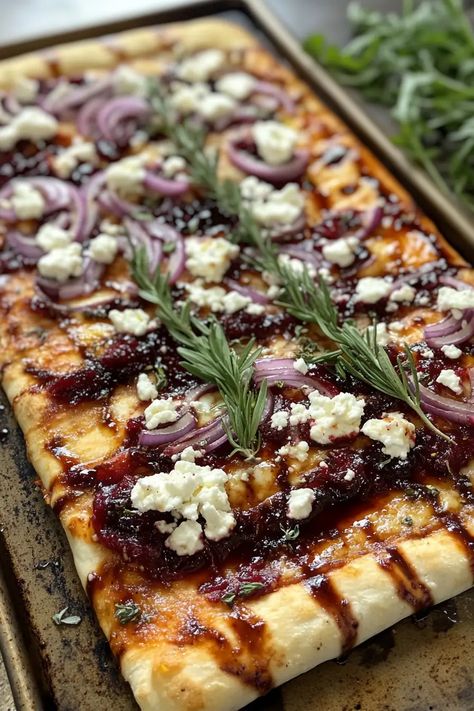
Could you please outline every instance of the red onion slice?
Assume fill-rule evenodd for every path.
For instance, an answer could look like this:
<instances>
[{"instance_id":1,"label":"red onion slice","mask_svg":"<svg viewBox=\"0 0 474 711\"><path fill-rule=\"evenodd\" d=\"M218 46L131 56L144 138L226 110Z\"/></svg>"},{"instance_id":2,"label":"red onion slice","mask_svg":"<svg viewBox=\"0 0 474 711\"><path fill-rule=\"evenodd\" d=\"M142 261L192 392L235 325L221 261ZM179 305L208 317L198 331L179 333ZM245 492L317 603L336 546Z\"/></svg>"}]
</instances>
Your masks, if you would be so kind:
<instances>
[{"instance_id":1,"label":"red onion slice","mask_svg":"<svg viewBox=\"0 0 474 711\"><path fill-rule=\"evenodd\" d=\"M177 180L170 180L158 175L153 174L152 172L147 170L145 176L143 183L147 189L158 194L170 197L178 197L184 194L189 189L189 182L183 179Z\"/></svg>"},{"instance_id":2,"label":"red onion slice","mask_svg":"<svg viewBox=\"0 0 474 711\"><path fill-rule=\"evenodd\" d=\"M83 136L90 137L98 137L97 125L98 115L100 111L107 103L107 99L102 97L97 97L92 99L82 106L78 113L76 121L77 129Z\"/></svg>"},{"instance_id":3,"label":"red onion slice","mask_svg":"<svg viewBox=\"0 0 474 711\"><path fill-rule=\"evenodd\" d=\"M458 289L473 289L474 287L473 285L465 282L452 276L447 275L443 275L439 277L439 282L443 285Z\"/></svg>"},{"instance_id":4,"label":"red onion slice","mask_svg":"<svg viewBox=\"0 0 474 711\"><path fill-rule=\"evenodd\" d=\"M7 244L18 254L28 259L37 260L43 255L43 251L37 244L34 237L25 235L17 230L12 230L7 233L6 240Z\"/></svg>"},{"instance_id":5,"label":"red onion slice","mask_svg":"<svg viewBox=\"0 0 474 711\"><path fill-rule=\"evenodd\" d=\"M196 429L196 421L193 415L189 411L183 415L175 422L169 426L153 430L143 430L139 436L139 446L159 446L173 442L179 439Z\"/></svg>"},{"instance_id":6,"label":"red onion slice","mask_svg":"<svg viewBox=\"0 0 474 711\"><path fill-rule=\"evenodd\" d=\"M257 94L263 94L272 97L277 100L280 105L286 112L290 114L294 113L295 108L295 104L293 100L283 88L275 84L261 80L257 82L255 85L252 93Z\"/></svg>"},{"instance_id":7,"label":"red onion slice","mask_svg":"<svg viewBox=\"0 0 474 711\"><path fill-rule=\"evenodd\" d=\"M354 236L361 240L371 236L380 224L383 218L384 212L382 206L377 206L363 212L360 217L363 226L355 232Z\"/></svg>"},{"instance_id":8,"label":"red onion slice","mask_svg":"<svg viewBox=\"0 0 474 711\"><path fill-rule=\"evenodd\" d=\"M129 218L125 218L124 223L134 248L144 247L148 258L150 274L153 275L161 262L163 250L161 242L157 239L153 239L142 224Z\"/></svg>"},{"instance_id":9,"label":"red onion slice","mask_svg":"<svg viewBox=\"0 0 474 711\"><path fill-rule=\"evenodd\" d=\"M112 79L111 76L96 80L89 83L75 87L62 96L53 97L46 96L42 103L42 108L57 115L61 115L70 109L76 109L98 95L105 95L110 94L112 86Z\"/></svg>"},{"instance_id":10,"label":"red onion slice","mask_svg":"<svg viewBox=\"0 0 474 711\"><path fill-rule=\"evenodd\" d=\"M91 259L86 259L83 274L79 277L72 279L65 283L60 283L52 279L45 278L38 274L36 277L36 284L48 297L58 300L67 300L87 295L94 291L99 285L105 266Z\"/></svg>"},{"instance_id":11,"label":"red onion slice","mask_svg":"<svg viewBox=\"0 0 474 711\"><path fill-rule=\"evenodd\" d=\"M440 348L445 345L460 345L465 343L474 336L474 310L467 310L463 315L461 320L454 318L454 316L450 316L435 324L427 326L424 331L425 340L430 347Z\"/></svg>"},{"instance_id":12,"label":"red onion slice","mask_svg":"<svg viewBox=\"0 0 474 711\"><path fill-rule=\"evenodd\" d=\"M230 141L228 145L228 154L230 162L236 167L248 174L253 175L265 181L275 185L283 184L300 178L307 166L309 159L309 155L308 151L301 149L296 150L293 157L285 164L277 166L273 166L269 165L257 157L249 153L246 149L252 147L251 140L240 137Z\"/></svg>"},{"instance_id":13,"label":"red onion slice","mask_svg":"<svg viewBox=\"0 0 474 711\"><path fill-rule=\"evenodd\" d=\"M235 280L229 278L225 278L224 282L231 290L235 291L248 298L254 303L265 305L271 302L268 296L248 286L243 285L239 282Z\"/></svg>"},{"instance_id":14,"label":"red onion slice","mask_svg":"<svg viewBox=\"0 0 474 711\"><path fill-rule=\"evenodd\" d=\"M150 108L148 104L145 100L138 97L130 96L121 96L109 100L97 111L97 126L102 136L107 140L118 143L126 142L134 132L139 121L149 116L150 112Z\"/></svg>"},{"instance_id":15,"label":"red onion slice","mask_svg":"<svg viewBox=\"0 0 474 711\"><path fill-rule=\"evenodd\" d=\"M171 285L175 284L182 274L185 268L186 258L185 245L183 237L178 233L179 237L175 244L175 248L168 261L168 281Z\"/></svg>"},{"instance_id":16,"label":"red onion slice","mask_svg":"<svg viewBox=\"0 0 474 711\"><path fill-rule=\"evenodd\" d=\"M338 394L339 390L333 385L324 381L316 376L300 374L294 367L295 360L290 358L265 358L256 360L254 371L254 381L258 384L266 380L269 385L280 383L292 387L308 387L314 390L318 390L322 394L331 397Z\"/></svg>"},{"instance_id":17,"label":"red onion slice","mask_svg":"<svg viewBox=\"0 0 474 711\"><path fill-rule=\"evenodd\" d=\"M280 253L288 254L288 256L310 264L317 269L321 268L322 260L321 255L314 252L310 252L302 246L298 245L285 245L280 248Z\"/></svg>"},{"instance_id":18,"label":"red onion slice","mask_svg":"<svg viewBox=\"0 0 474 711\"><path fill-rule=\"evenodd\" d=\"M474 404L470 402L459 401L452 398L439 395L420 384L419 386L420 394L420 400L424 410L431 414L441 417L449 421L470 425L474 425Z\"/></svg>"},{"instance_id":19,"label":"red onion slice","mask_svg":"<svg viewBox=\"0 0 474 711\"><path fill-rule=\"evenodd\" d=\"M167 456L171 456L180 452L189 446L195 447L199 449L205 449L214 442L226 436L222 417L219 417L206 425L185 436L178 442L173 443L165 449L163 453Z\"/></svg>"}]
</instances>

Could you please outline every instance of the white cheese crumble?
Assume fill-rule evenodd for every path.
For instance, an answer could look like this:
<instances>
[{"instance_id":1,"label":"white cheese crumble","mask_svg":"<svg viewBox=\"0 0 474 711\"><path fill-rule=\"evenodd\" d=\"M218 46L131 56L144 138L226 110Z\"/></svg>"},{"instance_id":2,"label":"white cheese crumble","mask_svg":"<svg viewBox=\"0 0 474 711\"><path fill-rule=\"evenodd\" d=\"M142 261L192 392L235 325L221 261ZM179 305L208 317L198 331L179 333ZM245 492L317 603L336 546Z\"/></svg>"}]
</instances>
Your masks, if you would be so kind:
<instances>
[{"instance_id":1,"label":"white cheese crumble","mask_svg":"<svg viewBox=\"0 0 474 711\"><path fill-rule=\"evenodd\" d=\"M144 410L145 425L148 430L153 430L162 424L174 422L178 419L178 414L177 410L178 404L170 396L169 398L157 399L153 400L149 406Z\"/></svg>"},{"instance_id":2,"label":"white cheese crumble","mask_svg":"<svg viewBox=\"0 0 474 711\"><path fill-rule=\"evenodd\" d=\"M415 427L410 421L406 420L400 412L393 412L384 415L382 419L370 419L362 426L361 432L375 441L380 441L383 445L382 452L392 458L394 457L406 459L409 452L415 443Z\"/></svg>"},{"instance_id":3,"label":"white cheese crumble","mask_svg":"<svg viewBox=\"0 0 474 711\"><path fill-rule=\"evenodd\" d=\"M190 237L186 242L186 250L187 256L186 267L193 276L201 277L207 282L217 282L221 281L230 266L231 262L239 253L239 247L224 238L202 238Z\"/></svg>"},{"instance_id":4,"label":"white cheese crumble","mask_svg":"<svg viewBox=\"0 0 474 711\"><path fill-rule=\"evenodd\" d=\"M391 284L383 278L377 277L363 277L358 282L356 286L356 301L360 301L366 303L375 303L381 299L387 297L391 289Z\"/></svg>"},{"instance_id":5,"label":"white cheese crumble","mask_svg":"<svg viewBox=\"0 0 474 711\"><path fill-rule=\"evenodd\" d=\"M28 182L19 180L14 182L12 187L13 191L10 201L12 207L16 215L20 220L35 219L41 218L44 212L45 206L45 201L41 193Z\"/></svg>"},{"instance_id":6,"label":"white cheese crumble","mask_svg":"<svg viewBox=\"0 0 474 711\"><path fill-rule=\"evenodd\" d=\"M114 309L109 312L109 317L116 331L123 333L129 333L137 336L141 336L145 334L150 326L150 316L141 308L135 309L125 309L121 311Z\"/></svg>"},{"instance_id":7,"label":"white cheese crumble","mask_svg":"<svg viewBox=\"0 0 474 711\"><path fill-rule=\"evenodd\" d=\"M121 195L135 195L141 192L144 178L146 172L144 166L147 157L140 155L127 157L113 163L106 168L106 176L107 186L113 191Z\"/></svg>"},{"instance_id":8,"label":"white cheese crumble","mask_svg":"<svg viewBox=\"0 0 474 711\"><path fill-rule=\"evenodd\" d=\"M198 522L191 520L185 520L180 523L172 532L170 536L166 539L165 544L168 548L176 552L178 556L192 555L204 548L204 544L202 540L202 527Z\"/></svg>"},{"instance_id":9,"label":"white cheese crumble","mask_svg":"<svg viewBox=\"0 0 474 711\"><path fill-rule=\"evenodd\" d=\"M212 92L203 97L197 108L197 110L202 117L208 121L213 122L230 115L236 108L236 102L230 96L216 92Z\"/></svg>"},{"instance_id":10,"label":"white cheese crumble","mask_svg":"<svg viewBox=\"0 0 474 711\"><path fill-rule=\"evenodd\" d=\"M175 110L185 115L199 111L199 108L202 102L210 93L209 87L204 84L185 85L185 84L177 83L172 85L172 95L170 99L170 103Z\"/></svg>"},{"instance_id":11,"label":"white cheese crumble","mask_svg":"<svg viewBox=\"0 0 474 711\"><path fill-rule=\"evenodd\" d=\"M118 244L116 238L109 234L103 233L98 235L90 241L89 248L89 253L93 260L100 263L107 264L111 264L114 260L118 251Z\"/></svg>"},{"instance_id":12,"label":"white cheese crumble","mask_svg":"<svg viewBox=\"0 0 474 711\"><path fill-rule=\"evenodd\" d=\"M195 54L182 60L178 66L176 72L177 76L185 81L194 82L207 82L216 72L222 68L225 62L225 55L220 49L208 49Z\"/></svg>"},{"instance_id":13,"label":"white cheese crumble","mask_svg":"<svg viewBox=\"0 0 474 711\"><path fill-rule=\"evenodd\" d=\"M255 77L245 72L235 72L226 74L216 81L216 89L220 92L229 96L238 101L245 100L254 90L256 83Z\"/></svg>"},{"instance_id":14,"label":"white cheese crumble","mask_svg":"<svg viewBox=\"0 0 474 711\"><path fill-rule=\"evenodd\" d=\"M466 309L474 308L474 288L468 288L459 290L448 287L441 287L438 293L437 308L442 311L448 311L453 310L462 311Z\"/></svg>"},{"instance_id":15,"label":"white cheese crumble","mask_svg":"<svg viewBox=\"0 0 474 711\"><path fill-rule=\"evenodd\" d=\"M71 233L52 223L46 223L40 227L36 235L36 243L46 252L50 252L53 250L66 247L71 243L72 239Z\"/></svg>"},{"instance_id":16,"label":"white cheese crumble","mask_svg":"<svg viewBox=\"0 0 474 711\"><path fill-rule=\"evenodd\" d=\"M290 425L294 426L299 424L303 424L310 419L310 415L309 411L304 404L300 403L294 403L291 405L290 412L289 421Z\"/></svg>"},{"instance_id":17,"label":"white cheese crumble","mask_svg":"<svg viewBox=\"0 0 474 711\"><path fill-rule=\"evenodd\" d=\"M308 372L308 366L304 360L304 359L300 357L294 361L293 366L294 370L304 375Z\"/></svg>"},{"instance_id":18,"label":"white cheese crumble","mask_svg":"<svg viewBox=\"0 0 474 711\"><path fill-rule=\"evenodd\" d=\"M13 88L13 94L20 103L33 103L37 96L39 91L39 84L38 80L23 76L17 79Z\"/></svg>"},{"instance_id":19,"label":"white cheese crumble","mask_svg":"<svg viewBox=\"0 0 474 711\"><path fill-rule=\"evenodd\" d=\"M306 460L308 456L309 446L308 442L301 440L297 444L293 445L288 444L281 447L277 452L278 455L288 456L302 462Z\"/></svg>"},{"instance_id":20,"label":"white cheese crumble","mask_svg":"<svg viewBox=\"0 0 474 711\"><path fill-rule=\"evenodd\" d=\"M458 359L462 354L463 353L461 349L454 345L445 345L441 347L441 350L446 357L452 359Z\"/></svg>"},{"instance_id":21,"label":"white cheese crumble","mask_svg":"<svg viewBox=\"0 0 474 711\"><path fill-rule=\"evenodd\" d=\"M354 471L352 469L348 469L344 477L344 480L349 482L354 480L354 479L356 475Z\"/></svg>"},{"instance_id":22,"label":"white cheese crumble","mask_svg":"<svg viewBox=\"0 0 474 711\"><path fill-rule=\"evenodd\" d=\"M296 220L304 209L305 199L304 195L296 183L288 183L280 190L276 190L269 184L253 176L248 176L240 183L240 189L243 199L258 223L264 227L291 224Z\"/></svg>"},{"instance_id":23,"label":"white cheese crumble","mask_svg":"<svg viewBox=\"0 0 474 711\"><path fill-rule=\"evenodd\" d=\"M309 488L300 488L298 489L293 489L290 493L288 500L288 518L296 520L301 520L309 517L315 497L315 492Z\"/></svg>"},{"instance_id":24,"label":"white cheese crumble","mask_svg":"<svg viewBox=\"0 0 474 711\"><path fill-rule=\"evenodd\" d=\"M150 401L155 399L158 395L158 391L154 383L151 379L147 373L142 373L138 375L137 386L137 394L140 401Z\"/></svg>"},{"instance_id":25,"label":"white cheese crumble","mask_svg":"<svg viewBox=\"0 0 474 711\"><path fill-rule=\"evenodd\" d=\"M403 302L412 303L416 295L416 291L415 288L407 284L406 284L394 290L390 295L389 300L393 302Z\"/></svg>"},{"instance_id":26,"label":"white cheese crumble","mask_svg":"<svg viewBox=\"0 0 474 711\"><path fill-rule=\"evenodd\" d=\"M460 377L456 374L454 370L450 369L443 369L435 381L439 383L450 389L457 394L461 394L463 390Z\"/></svg>"},{"instance_id":27,"label":"white cheese crumble","mask_svg":"<svg viewBox=\"0 0 474 711\"><path fill-rule=\"evenodd\" d=\"M329 242L323 246L322 251L324 258L330 262L338 265L341 267L346 267L351 265L355 260L355 252L359 244L359 240L354 237L346 237Z\"/></svg>"},{"instance_id":28,"label":"white cheese crumble","mask_svg":"<svg viewBox=\"0 0 474 711\"><path fill-rule=\"evenodd\" d=\"M118 95L124 95L144 97L147 91L147 80L145 76L137 72L131 67L127 65L119 65L112 76L112 78L114 93Z\"/></svg>"},{"instance_id":29,"label":"white cheese crumble","mask_svg":"<svg viewBox=\"0 0 474 711\"><path fill-rule=\"evenodd\" d=\"M165 177L172 178L186 170L186 163L185 159L181 156L175 155L171 155L164 160L162 166L162 170Z\"/></svg>"},{"instance_id":30,"label":"white cheese crumble","mask_svg":"<svg viewBox=\"0 0 474 711\"><path fill-rule=\"evenodd\" d=\"M225 486L229 476L221 469L212 469L208 466L201 466L192 461L179 459L170 473L163 472L142 478L137 481L131 492L132 506L142 512L153 510L171 514L177 520L184 519L164 543L179 555L190 554L188 550L201 541L201 546L195 549L199 551L202 547L201 537L203 533L207 539L218 541L229 535L236 522L231 509ZM183 523L195 522L195 527L185 527L184 544L179 535L180 544L178 548L176 534L183 527ZM198 520L201 515L204 520L204 532ZM187 530L193 533L188 539ZM191 536L196 543L191 542ZM185 548L186 552L179 552Z\"/></svg>"},{"instance_id":31,"label":"white cheese crumble","mask_svg":"<svg viewBox=\"0 0 474 711\"><path fill-rule=\"evenodd\" d=\"M285 410L280 410L273 413L271 417L271 427L278 430L281 430L287 426L288 422L288 414Z\"/></svg>"},{"instance_id":32,"label":"white cheese crumble","mask_svg":"<svg viewBox=\"0 0 474 711\"><path fill-rule=\"evenodd\" d=\"M214 313L222 312L232 314L247 307L251 304L251 299L233 290L227 292L221 287L214 287L204 288L202 280L198 279L196 281L183 284L189 295L189 301L199 307L207 307Z\"/></svg>"},{"instance_id":33,"label":"white cheese crumble","mask_svg":"<svg viewBox=\"0 0 474 711\"><path fill-rule=\"evenodd\" d=\"M78 142L71 145L52 158L53 169L58 176L62 178L68 178L80 163L87 163L94 164L98 158L94 144L87 142Z\"/></svg>"},{"instance_id":34,"label":"white cheese crumble","mask_svg":"<svg viewBox=\"0 0 474 711\"><path fill-rule=\"evenodd\" d=\"M65 282L72 277L77 277L81 275L83 270L83 263L81 245L76 242L60 248L54 249L40 258L38 262L38 269L41 275L47 278L54 279L61 283Z\"/></svg>"},{"instance_id":35,"label":"white cheese crumble","mask_svg":"<svg viewBox=\"0 0 474 711\"><path fill-rule=\"evenodd\" d=\"M309 393L310 406L308 407L310 418L313 422L310 432L311 439L321 444L327 444L339 438L353 435L359 432L360 423L365 403L364 399L358 399L352 394L345 392L340 393L331 399L316 391Z\"/></svg>"},{"instance_id":36,"label":"white cheese crumble","mask_svg":"<svg viewBox=\"0 0 474 711\"><path fill-rule=\"evenodd\" d=\"M254 124L251 130L256 146L259 155L267 164L277 166L287 163L292 158L297 140L297 132L292 128L276 121L259 121Z\"/></svg>"},{"instance_id":37,"label":"white cheese crumble","mask_svg":"<svg viewBox=\"0 0 474 711\"><path fill-rule=\"evenodd\" d=\"M48 140L57 134L58 126L58 122L54 117L37 107L27 107L17 114L13 118L9 124L0 127L0 150L11 150L20 139L35 141Z\"/></svg>"}]
</instances>

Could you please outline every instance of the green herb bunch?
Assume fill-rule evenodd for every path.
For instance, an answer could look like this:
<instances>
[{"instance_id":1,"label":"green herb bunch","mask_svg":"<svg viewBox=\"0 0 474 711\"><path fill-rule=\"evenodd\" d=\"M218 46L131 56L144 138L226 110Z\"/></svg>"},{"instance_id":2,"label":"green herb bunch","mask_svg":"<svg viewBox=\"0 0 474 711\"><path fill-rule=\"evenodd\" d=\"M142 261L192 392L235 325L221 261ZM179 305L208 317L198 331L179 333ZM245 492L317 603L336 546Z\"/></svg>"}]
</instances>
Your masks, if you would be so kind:
<instances>
[{"instance_id":1,"label":"green herb bunch","mask_svg":"<svg viewBox=\"0 0 474 711\"><path fill-rule=\"evenodd\" d=\"M311 35L304 43L305 49L330 70L339 82L359 90L369 101L391 107L393 116L400 123L400 132L394 139L417 162L426 170L434 181L443 189L449 188L464 202L474 209L474 35L460 0L425 0L416 3L411 0L405 0L403 12L386 14L366 9L355 3L349 6L348 16L353 28L354 38L342 49L328 44L322 34Z\"/></svg>"}]
</instances>

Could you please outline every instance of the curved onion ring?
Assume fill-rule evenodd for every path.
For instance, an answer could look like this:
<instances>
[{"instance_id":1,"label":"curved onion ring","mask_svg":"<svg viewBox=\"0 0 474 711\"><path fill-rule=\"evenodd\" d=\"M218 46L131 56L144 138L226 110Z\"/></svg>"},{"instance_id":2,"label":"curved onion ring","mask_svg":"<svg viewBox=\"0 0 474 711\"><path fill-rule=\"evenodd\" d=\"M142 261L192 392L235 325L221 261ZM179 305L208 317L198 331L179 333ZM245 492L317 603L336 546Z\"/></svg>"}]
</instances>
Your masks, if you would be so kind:
<instances>
[{"instance_id":1,"label":"curved onion ring","mask_svg":"<svg viewBox=\"0 0 474 711\"><path fill-rule=\"evenodd\" d=\"M253 175L272 184L277 185L298 179L304 172L307 166L309 159L309 155L308 151L301 149L296 150L293 157L287 163L277 166L273 166L269 165L262 160L249 153L245 148L245 146L251 147L251 142L240 137L230 141L228 145L228 154L230 162L236 167L248 174Z\"/></svg>"},{"instance_id":2,"label":"curved onion ring","mask_svg":"<svg viewBox=\"0 0 474 711\"><path fill-rule=\"evenodd\" d=\"M150 430L143 430L139 436L139 446L158 446L172 442L186 435L190 432L196 429L196 421L193 415L189 411L183 415L175 422L168 426L160 429Z\"/></svg>"},{"instance_id":3,"label":"curved onion ring","mask_svg":"<svg viewBox=\"0 0 474 711\"><path fill-rule=\"evenodd\" d=\"M83 105L79 111L77 116L76 123L79 132L84 136L97 137L97 119L99 112L107 103L107 99L99 96L92 99Z\"/></svg>"},{"instance_id":4,"label":"curved onion ring","mask_svg":"<svg viewBox=\"0 0 474 711\"><path fill-rule=\"evenodd\" d=\"M270 303L270 300L268 296L250 287L242 285L241 283L235 280L229 278L225 278L224 283L232 290L237 292L246 297L250 298L252 302L257 303L263 305Z\"/></svg>"},{"instance_id":5,"label":"curved onion ring","mask_svg":"<svg viewBox=\"0 0 474 711\"><path fill-rule=\"evenodd\" d=\"M420 384L419 386L421 403L426 411L431 414L436 415L450 421L471 425L474 425L474 406L472 402L465 402L456 400L452 398L439 395ZM412 390L414 387L412 383Z\"/></svg>"},{"instance_id":6,"label":"curved onion ring","mask_svg":"<svg viewBox=\"0 0 474 711\"><path fill-rule=\"evenodd\" d=\"M7 244L18 254L28 259L37 261L43 254L43 250L38 245L34 237L26 235L17 230L12 230L7 233L6 240Z\"/></svg>"},{"instance_id":7,"label":"curved onion ring","mask_svg":"<svg viewBox=\"0 0 474 711\"><path fill-rule=\"evenodd\" d=\"M150 108L148 104L145 100L138 97L130 96L120 96L109 100L99 108L97 115L97 125L102 136L107 140L114 142L126 142L134 132L134 127L125 125L132 120L137 122L142 119L146 118L150 113Z\"/></svg>"},{"instance_id":8,"label":"curved onion ring","mask_svg":"<svg viewBox=\"0 0 474 711\"><path fill-rule=\"evenodd\" d=\"M50 99L48 94L42 102L42 108L57 115L63 114L69 109L76 109L84 104L91 99L99 95L109 93L112 86L112 77L106 77L77 87L72 89L62 96Z\"/></svg>"},{"instance_id":9,"label":"curved onion ring","mask_svg":"<svg viewBox=\"0 0 474 711\"><path fill-rule=\"evenodd\" d=\"M425 340L430 347L440 348L445 345L460 345L466 342L474 336L474 310L470 309L465 312L461 320L457 319L452 315L435 324L427 326L424 331Z\"/></svg>"},{"instance_id":10,"label":"curved onion ring","mask_svg":"<svg viewBox=\"0 0 474 711\"><path fill-rule=\"evenodd\" d=\"M144 247L148 258L150 275L154 274L160 263L162 258L162 243L157 239L153 239L148 232L142 225L142 224L129 218L124 218L124 224L130 237L132 244L135 248Z\"/></svg>"},{"instance_id":11,"label":"curved onion ring","mask_svg":"<svg viewBox=\"0 0 474 711\"><path fill-rule=\"evenodd\" d=\"M37 274L36 279L36 286L50 298L62 300L63 299L67 300L90 294L98 287L105 265L98 263L91 259L86 260L84 271L81 276L70 280L64 283L60 283L52 279L49 279Z\"/></svg>"},{"instance_id":12,"label":"curved onion ring","mask_svg":"<svg viewBox=\"0 0 474 711\"><path fill-rule=\"evenodd\" d=\"M262 81L258 81L253 88L252 94L261 94L275 98L283 109L290 114L294 112L295 104L293 100L284 89L270 82Z\"/></svg>"},{"instance_id":13,"label":"curved onion ring","mask_svg":"<svg viewBox=\"0 0 474 711\"><path fill-rule=\"evenodd\" d=\"M290 358L264 358L256 360L255 364L254 379L256 383L260 383L266 380L268 385L275 384L280 382L291 387L309 387L320 392L324 395L331 397L338 394L339 390L333 385L325 382L316 376L300 374L294 367L295 360Z\"/></svg>"},{"instance_id":14,"label":"curved onion ring","mask_svg":"<svg viewBox=\"0 0 474 711\"><path fill-rule=\"evenodd\" d=\"M179 197L187 191L189 187L189 182L186 180L170 180L155 174L147 170L145 176L143 183L146 188L151 191L169 197Z\"/></svg>"},{"instance_id":15,"label":"curved onion ring","mask_svg":"<svg viewBox=\"0 0 474 711\"><path fill-rule=\"evenodd\" d=\"M363 226L355 232L354 237L362 240L370 236L380 224L383 218L384 212L382 206L377 206L363 212L360 218Z\"/></svg>"}]
</instances>

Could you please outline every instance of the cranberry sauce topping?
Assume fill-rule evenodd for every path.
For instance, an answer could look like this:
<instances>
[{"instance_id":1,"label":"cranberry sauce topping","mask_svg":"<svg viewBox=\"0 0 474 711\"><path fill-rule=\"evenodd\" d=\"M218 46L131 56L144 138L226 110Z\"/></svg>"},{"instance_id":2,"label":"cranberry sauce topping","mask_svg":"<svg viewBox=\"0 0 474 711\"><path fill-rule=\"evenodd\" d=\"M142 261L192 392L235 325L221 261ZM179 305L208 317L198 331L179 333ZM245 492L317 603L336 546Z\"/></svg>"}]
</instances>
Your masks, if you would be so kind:
<instances>
[{"instance_id":1,"label":"cranberry sauce topping","mask_svg":"<svg viewBox=\"0 0 474 711\"><path fill-rule=\"evenodd\" d=\"M163 365L167 379L167 385L175 394L196 384L196 380L179 366L179 358L169 336L162 328L139 339L130 335L119 335L108 344L100 357L87 357L83 367L60 376L51 372L39 371L33 367L27 365L26 370L36 375L56 401L74 404L88 400L96 400L106 397L116 385L126 382L149 366L153 366L158 362Z\"/></svg>"}]
</instances>

